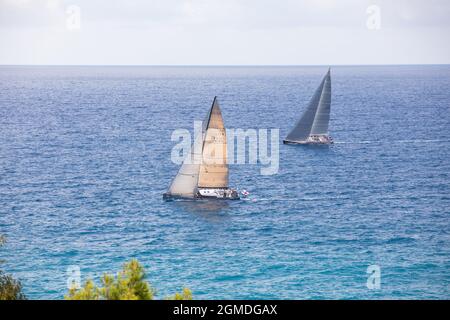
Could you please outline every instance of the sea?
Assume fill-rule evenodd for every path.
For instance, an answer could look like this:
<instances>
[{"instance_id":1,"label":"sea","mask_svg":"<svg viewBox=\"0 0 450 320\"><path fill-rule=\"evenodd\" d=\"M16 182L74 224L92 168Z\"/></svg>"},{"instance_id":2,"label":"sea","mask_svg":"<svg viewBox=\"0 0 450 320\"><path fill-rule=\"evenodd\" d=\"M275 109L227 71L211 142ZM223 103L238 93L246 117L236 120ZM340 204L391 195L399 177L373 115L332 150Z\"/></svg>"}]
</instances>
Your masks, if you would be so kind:
<instances>
[{"instance_id":1,"label":"sea","mask_svg":"<svg viewBox=\"0 0 450 320\"><path fill-rule=\"evenodd\" d=\"M147 278L161 299L185 287L191 288L195 299L450 299L450 65L406 65L402 66L331 66L332 96L330 133L336 143L323 147L282 145L282 140L297 122L329 66L208 67L96 66L0 66L0 234L7 236L7 242L0 250L0 269L20 280L28 299L63 299L70 283L92 279L98 283L104 273L117 273L125 262L135 258L145 267ZM179 169L179 164L173 162L172 151L179 141L173 138L174 130L183 129L193 132L194 122L205 117L215 95L218 99L227 129L279 130L278 149L278 170L272 174L262 174L260 160L230 165L230 186L250 192L248 197L239 201L163 201L162 196Z\"/></svg>"}]
</instances>

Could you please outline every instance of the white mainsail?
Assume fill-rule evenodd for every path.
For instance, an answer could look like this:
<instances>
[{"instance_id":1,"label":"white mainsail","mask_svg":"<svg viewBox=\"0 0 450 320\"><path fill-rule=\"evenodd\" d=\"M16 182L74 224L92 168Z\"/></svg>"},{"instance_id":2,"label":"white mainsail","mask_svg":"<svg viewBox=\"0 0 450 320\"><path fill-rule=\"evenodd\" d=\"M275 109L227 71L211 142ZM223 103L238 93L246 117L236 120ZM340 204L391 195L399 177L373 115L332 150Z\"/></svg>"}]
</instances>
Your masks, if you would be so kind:
<instances>
[{"instance_id":1,"label":"white mainsail","mask_svg":"<svg viewBox=\"0 0 450 320\"><path fill-rule=\"evenodd\" d=\"M194 198L197 193L198 187L224 187L228 187L228 166L226 162L226 153L227 149L225 128L216 96L203 124L203 132L196 137L190 153L184 161L178 173L172 182L169 188L168 193L173 196L177 196L187 198Z\"/></svg>"},{"instance_id":2,"label":"white mainsail","mask_svg":"<svg viewBox=\"0 0 450 320\"><path fill-rule=\"evenodd\" d=\"M330 70L329 70L316 90L305 111L300 119L286 138L287 141L304 141L311 135L323 135L328 134L328 127L330 115L331 99L331 83Z\"/></svg>"}]
</instances>

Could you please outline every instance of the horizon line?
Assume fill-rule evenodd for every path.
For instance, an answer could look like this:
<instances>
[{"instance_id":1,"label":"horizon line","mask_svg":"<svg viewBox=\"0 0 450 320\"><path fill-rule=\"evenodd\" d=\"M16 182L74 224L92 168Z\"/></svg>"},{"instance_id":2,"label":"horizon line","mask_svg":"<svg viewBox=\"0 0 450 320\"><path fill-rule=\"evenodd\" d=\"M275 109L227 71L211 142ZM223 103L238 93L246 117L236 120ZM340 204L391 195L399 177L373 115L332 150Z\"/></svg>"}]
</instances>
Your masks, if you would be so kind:
<instances>
[{"instance_id":1,"label":"horizon line","mask_svg":"<svg viewBox=\"0 0 450 320\"><path fill-rule=\"evenodd\" d=\"M384 66L449 66L450 63L421 63L401 64L386 64L303 64L244 64L194 64L0 64L0 67L20 66L27 67L343 67Z\"/></svg>"}]
</instances>

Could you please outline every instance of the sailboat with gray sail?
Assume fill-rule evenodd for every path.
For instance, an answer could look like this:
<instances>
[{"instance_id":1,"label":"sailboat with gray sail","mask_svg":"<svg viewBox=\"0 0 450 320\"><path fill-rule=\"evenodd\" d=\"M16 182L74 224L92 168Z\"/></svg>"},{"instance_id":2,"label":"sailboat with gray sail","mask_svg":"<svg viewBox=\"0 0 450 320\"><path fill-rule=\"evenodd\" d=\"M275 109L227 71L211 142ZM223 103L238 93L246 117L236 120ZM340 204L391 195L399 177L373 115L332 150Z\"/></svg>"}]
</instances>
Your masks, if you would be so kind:
<instances>
[{"instance_id":1,"label":"sailboat with gray sail","mask_svg":"<svg viewBox=\"0 0 450 320\"><path fill-rule=\"evenodd\" d=\"M329 135L328 130L329 126L331 102L331 83L330 68L318 87L308 105L302 116L295 126L283 141L284 144L332 144L333 140Z\"/></svg>"},{"instance_id":2,"label":"sailboat with gray sail","mask_svg":"<svg viewBox=\"0 0 450 320\"><path fill-rule=\"evenodd\" d=\"M238 192L234 189L229 188L228 184L229 180L229 170L227 162L227 147L226 130L217 98L215 97L211 107L205 119L202 124L202 129L195 139L190 152L183 162L177 174L171 183L167 192L163 194L163 200L186 199L195 200L202 199L238 200L239 196Z\"/></svg>"}]
</instances>

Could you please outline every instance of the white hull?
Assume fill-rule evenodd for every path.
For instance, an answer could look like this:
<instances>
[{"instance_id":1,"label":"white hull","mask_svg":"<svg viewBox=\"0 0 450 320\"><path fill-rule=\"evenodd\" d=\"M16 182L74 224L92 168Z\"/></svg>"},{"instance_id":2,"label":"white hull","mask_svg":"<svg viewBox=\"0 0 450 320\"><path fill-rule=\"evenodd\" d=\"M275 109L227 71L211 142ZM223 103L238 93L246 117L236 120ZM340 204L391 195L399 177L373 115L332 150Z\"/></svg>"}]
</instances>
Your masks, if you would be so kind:
<instances>
[{"instance_id":1,"label":"white hull","mask_svg":"<svg viewBox=\"0 0 450 320\"><path fill-rule=\"evenodd\" d=\"M165 193L162 198L167 201L178 199L193 200L203 200L201 199L210 200L239 200L240 198L238 193L236 190L228 188L198 188L197 194L193 197L181 196L177 195L173 195L169 193Z\"/></svg>"},{"instance_id":2,"label":"white hull","mask_svg":"<svg viewBox=\"0 0 450 320\"><path fill-rule=\"evenodd\" d=\"M239 199L239 195L238 195L237 191L229 188L198 188L198 196L199 198L208 199L226 199L230 200Z\"/></svg>"}]
</instances>

